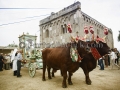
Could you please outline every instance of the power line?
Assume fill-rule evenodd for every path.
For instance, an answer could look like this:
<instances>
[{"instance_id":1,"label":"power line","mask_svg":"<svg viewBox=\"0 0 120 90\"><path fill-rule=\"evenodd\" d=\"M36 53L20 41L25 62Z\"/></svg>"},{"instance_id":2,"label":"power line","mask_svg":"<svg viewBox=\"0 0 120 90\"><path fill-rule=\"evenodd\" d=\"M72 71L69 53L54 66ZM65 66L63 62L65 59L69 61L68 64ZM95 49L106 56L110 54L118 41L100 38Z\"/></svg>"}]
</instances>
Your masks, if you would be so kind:
<instances>
[{"instance_id":1,"label":"power line","mask_svg":"<svg viewBox=\"0 0 120 90\"><path fill-rule=\"evenodd\" d=\"M33 20L32 18L31 20L27 20L15 22L5 24L1 24L0 26L3 26L13 24L24 22Z\"/></svg>"},{"instance_id":2,"label":"power line","mask_svg":"<svg viewBox=\"0 0 120 90\"><path fill-rule=\"evenodd\" d=\"M21 10L26 9L24 10L31 9L60 9L58 8L0 8L1 9L5 9L3 10L7 9L6 10L10 9L8 10L15 9L20 9L18 10L23 9Z\"/></svg>"},{"instance_id":3,"label":"power line","mask_svg":"<svg viewBox=\"0 0 120 90\"><path fill-rule=\"evenodd\" d=\"M20 18L23 19L32 18L44 16L49 15L51 14L46 14L46 15L34 16L30 17Z\"/></svg>"},{"instance_id":4,"label":"power line","mask_svg":"<svg viewBox=\"0 0 120 90\"><path fill-rule=\"evenodd\" d=\"M35 18L33 19L26 20L14 22L2 24L0 26L3 26L13 24L14 24L23 22L30 21L38 18L31 17L27 17L30 18ZM47 14L45 15L36 16L38 17L50 15L51 14Z\"/></svg>"}]
</instances>

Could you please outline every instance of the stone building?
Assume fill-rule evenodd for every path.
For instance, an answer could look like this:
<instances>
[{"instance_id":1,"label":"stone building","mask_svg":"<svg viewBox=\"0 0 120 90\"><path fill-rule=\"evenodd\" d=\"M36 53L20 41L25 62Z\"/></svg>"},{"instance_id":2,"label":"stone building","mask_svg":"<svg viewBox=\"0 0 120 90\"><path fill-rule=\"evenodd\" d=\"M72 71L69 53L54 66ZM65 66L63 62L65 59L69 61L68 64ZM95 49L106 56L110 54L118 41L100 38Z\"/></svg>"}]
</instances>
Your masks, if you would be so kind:
<instances>
[{"instance_id":1,"label":"stone building","mask_svg":"<svg viewBox=\"0 0 120 90\"><path fill-rule=\"evenodd\" d=\"M18 47L14 47L4 46L0 46L0 53L6 54L10 54L12 50L13 50Z\"/></svg>"},{"instance_id":2,"label":"stone building","mask_svg":"<svg viewBox=\"0 0 120 90\"><path fill-rule=\"evenodd\" d=\"M101 37L102 37L106 36L104 34L104 28L108 28L108 31L109 33L106 39L107 44L112 48L113 48L113 35L112 30L101 23L94 19L88 15L81 11L81 3L79 2L77 2L63 9L56 13L54 13L52 12L50 16L40 21L40 43L44 44L43 46L42 44L42 48L45 47L45 43L47 44L52 43L56 43L60 42L61 43L65 43L69 41L70 41L70 34L67 30L67 24L71 24L72 30L72 35L74 36L79 35L80 37L84 37L85 33L84 32L84 27L87 26L93 26L95 35L97 35Z\"/></svg>"}]
</instances>

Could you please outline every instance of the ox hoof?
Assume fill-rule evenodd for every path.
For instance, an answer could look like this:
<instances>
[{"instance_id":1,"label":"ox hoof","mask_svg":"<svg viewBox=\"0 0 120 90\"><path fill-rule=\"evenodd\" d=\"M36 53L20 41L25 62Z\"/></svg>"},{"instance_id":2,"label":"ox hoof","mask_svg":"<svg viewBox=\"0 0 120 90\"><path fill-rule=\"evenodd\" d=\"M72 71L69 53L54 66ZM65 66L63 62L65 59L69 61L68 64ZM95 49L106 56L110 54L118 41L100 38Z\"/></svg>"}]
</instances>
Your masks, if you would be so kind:
<instances>
[{"instance_id":1,"label":"ox hoof","mask_svg":"<svg viewBox=\"0 0 120 90\"><path fill-rule=\"evenodd\" d=\"M52 79L50 76L48 79Z\"/></svg>"},{"instance_id":2,"label":"ox hoof","mask_svg":"<svg viewBox=\"0 0 120 90\"><path fill-rule=\"evenodd\" d=\"M68 82L69 85L73 85L73 83L72 82Z\"/></svg>"},{"instance_id":3,"label":"ox hoof","mask_svg":"<svg viewBox=\"0 0 120 90\"><path fill-rule=\"evenodd\" d=\"M86 84L91 85L91 82L86 82Z\"/></svg>"},{"instance_id":4,"label":"ox hoof","mask_svg":"<svg viewBox=\"0 0 120 90\"><path fill-rule=\"evenodd\" d=\"M53 75L52 73L52 77L55 77L54 73Z\"/></svg>"},{"instance_id":5,"label":"ox hoof","mask_svg":"<svg viewBox=\"0 0 120 90\"><path fill-rule=\"evenodd\" d=\"M63 88L67 88L67 86L66 85L62 85Z\"/></svg>"},{"instance_id":6,"label":"ox hoof","mask_svg":"<svg viewBox=\"0 0 120 90\"><path fill-rule=\"evenodd\" d=\"M46 81L46 79L42 79L42 81Z\"/></svg>"},{"instance_id":7,"label":"ox hoof","mask_svg":"<svg viewBox=\"0 0 120 90\"><path fill-rule=\"evenodd\" d=\"M52 77L55 77L53 74Z\"/></svg>"}]
</instances>

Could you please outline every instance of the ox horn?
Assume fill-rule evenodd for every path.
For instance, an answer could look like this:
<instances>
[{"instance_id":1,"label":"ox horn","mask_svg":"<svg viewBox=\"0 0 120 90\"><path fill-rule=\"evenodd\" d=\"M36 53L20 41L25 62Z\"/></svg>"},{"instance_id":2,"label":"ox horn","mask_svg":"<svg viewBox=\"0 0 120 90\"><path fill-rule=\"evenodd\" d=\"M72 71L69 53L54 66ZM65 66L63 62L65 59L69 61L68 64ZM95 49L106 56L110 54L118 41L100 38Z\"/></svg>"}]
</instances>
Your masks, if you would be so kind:
<instances>
[{"instance_id":1,"label":"ox horn","mask_svg":"<svg viewBox=\"0 0 120 90\"><path fill-rule=\"evenodd\" d=\"M106 36L105 36L101 39L106 39Z\"/></svg>"},{"instance_id":2,"label":"ox horn","mask_svg":"<svg viewBox=\"0 0 120 90\"><path fill-rule=\"evenodd\" d=\"M102 39L104 40L105 43L106 41L106 37L105 35Z\"/></svg>"}]
</instances>

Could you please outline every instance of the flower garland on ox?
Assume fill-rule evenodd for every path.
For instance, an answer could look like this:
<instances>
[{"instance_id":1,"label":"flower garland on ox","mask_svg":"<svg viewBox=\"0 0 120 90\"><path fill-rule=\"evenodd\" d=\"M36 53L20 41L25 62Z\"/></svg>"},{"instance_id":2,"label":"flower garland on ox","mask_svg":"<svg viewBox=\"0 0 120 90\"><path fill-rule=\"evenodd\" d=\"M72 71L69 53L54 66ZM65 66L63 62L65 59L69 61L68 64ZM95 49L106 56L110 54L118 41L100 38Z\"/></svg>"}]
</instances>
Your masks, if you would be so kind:
<instances>
[{"instance_id":1,"label":"flower garland on ox","mask_svg":"<svg viewBox=\"0 0 120 90\"><path fill-rule=\"evenodd\" d=\"M76 47L72 47L71 45L70 52L70 56L73 62L79 62L81 59L82 61L82 59L78 53L77 48ZM71 34L70 38L71 36L71 42L72 42L76 41L76 43L79 39L78 35L75 39ZM71 33L72 33L72 29L70 24L68 24L67 27L68 32Z\"/></svg>"}]
</instances>

